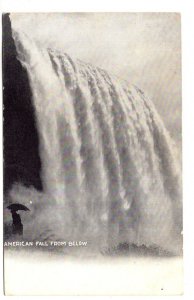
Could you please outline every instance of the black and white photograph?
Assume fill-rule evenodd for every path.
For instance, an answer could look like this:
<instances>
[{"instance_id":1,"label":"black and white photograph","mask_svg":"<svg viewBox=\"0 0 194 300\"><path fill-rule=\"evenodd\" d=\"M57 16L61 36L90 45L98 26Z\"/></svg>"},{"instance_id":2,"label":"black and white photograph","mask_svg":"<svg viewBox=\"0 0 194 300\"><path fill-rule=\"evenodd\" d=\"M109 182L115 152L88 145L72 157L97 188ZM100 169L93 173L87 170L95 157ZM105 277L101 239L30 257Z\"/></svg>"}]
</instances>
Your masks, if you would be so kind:
<instances>
[{"instance_id":1,"label":"black and white photograph","mask_svg":"<svg viewBox=\"0 0 194 300\"><path fill-rule=\"evenodd\" d=\"M4 289L6 295L138 295L181 295L183 291L183 237L182 180L182 126L181 15L176 12L126 12L18 13L2 13L2 63L3 95L3 201ZM75 272L81 273L78 281L73 280ZM115 284L105 281L111 275ZM119 281L120 273L127 274ZM105 267L104 273L99 272Z\"/></svg>"}]
</instances>

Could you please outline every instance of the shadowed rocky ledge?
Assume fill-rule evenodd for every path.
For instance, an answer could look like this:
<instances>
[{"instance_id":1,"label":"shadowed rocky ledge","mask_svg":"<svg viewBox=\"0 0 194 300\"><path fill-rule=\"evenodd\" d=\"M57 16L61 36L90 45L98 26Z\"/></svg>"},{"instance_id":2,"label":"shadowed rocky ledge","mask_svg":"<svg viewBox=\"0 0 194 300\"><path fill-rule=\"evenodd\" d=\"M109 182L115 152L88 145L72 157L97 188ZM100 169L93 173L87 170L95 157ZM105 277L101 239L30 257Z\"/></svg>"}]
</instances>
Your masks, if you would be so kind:
<instances>
[{"instance_id":1,"label":"shadowed rocky ledge","mask_svg":"<svg viewBox=\"0 0 194 300\"><path fill-rule=\"evenodd\" d=\"M26 70L22 66L17 57L16 48L12 37L11 24L9 17L9 14L4 14L2 19L3 31L3 104L4 108L3 115L4 123L3 121L4 141L3 140L4 149L3 153L4 159L4 192L6 193L11 187L14 182L21 182L27 186L33 186L39 190L43 189L40 177L40 171L41 165L38 148L39 146L38 134L37 132L34 111L31 101L32 97Z\"/></svg>"}]
</instances>

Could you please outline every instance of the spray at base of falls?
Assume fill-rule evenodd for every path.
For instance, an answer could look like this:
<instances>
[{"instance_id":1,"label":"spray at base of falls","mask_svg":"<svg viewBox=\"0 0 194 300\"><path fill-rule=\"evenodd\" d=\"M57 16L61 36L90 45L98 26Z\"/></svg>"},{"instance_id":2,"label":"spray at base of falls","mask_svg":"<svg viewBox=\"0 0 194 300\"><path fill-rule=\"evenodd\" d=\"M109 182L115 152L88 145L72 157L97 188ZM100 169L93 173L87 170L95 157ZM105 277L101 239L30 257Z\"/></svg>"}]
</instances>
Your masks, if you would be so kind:
<instances>
[{"instance_id":1,"label":"spray at base of falls","mask_svg":"<svg viewBox=\"0 0 194 300\"><path fill-rule=\"evenodd\" d=\"M36 204L41 206L42 222L48 223L48 209L57 210L50 223L59 225L61 238L78 238L88 240L100 247L114 247L122 243L132 243L137 245L156 246L172 251L181 245L182 214L180 172L176 159L172 141L153 105L138 88L109 75L103 70L77 60L73 61L68 55L49 49L40 48L23 33L13 32L19 60L28 73L32 93L40 144L40 154L42 166L43 197L38 197Z\"/></svg>"}]
</instances>

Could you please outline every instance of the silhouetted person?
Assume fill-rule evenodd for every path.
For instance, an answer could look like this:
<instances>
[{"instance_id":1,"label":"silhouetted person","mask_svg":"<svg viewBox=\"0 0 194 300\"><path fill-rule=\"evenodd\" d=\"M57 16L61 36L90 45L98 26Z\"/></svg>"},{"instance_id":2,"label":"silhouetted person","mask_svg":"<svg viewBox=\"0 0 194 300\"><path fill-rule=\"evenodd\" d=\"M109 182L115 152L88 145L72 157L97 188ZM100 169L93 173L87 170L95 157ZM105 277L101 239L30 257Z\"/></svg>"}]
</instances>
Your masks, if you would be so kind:
<instances>
[{"instance_id":1,"label":"silhouetted person","mask_svg":"<svg viewBox=\"0 0 194 300\"><path fill-rule=\"evenodd\" d=\"M12 232L15 236L15 234L22 235L23 235L23 227L20 216L15 210L11 210L12 217L13 221L12 226Z\"/></svg>"}]
</instances>

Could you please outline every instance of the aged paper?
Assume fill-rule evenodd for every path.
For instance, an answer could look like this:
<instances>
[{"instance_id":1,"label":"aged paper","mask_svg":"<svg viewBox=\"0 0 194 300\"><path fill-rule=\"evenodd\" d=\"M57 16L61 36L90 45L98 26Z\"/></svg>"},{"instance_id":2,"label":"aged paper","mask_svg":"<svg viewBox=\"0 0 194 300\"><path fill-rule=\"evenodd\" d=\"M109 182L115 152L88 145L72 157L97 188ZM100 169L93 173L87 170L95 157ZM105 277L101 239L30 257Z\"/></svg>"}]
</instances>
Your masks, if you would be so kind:
<instances>
[{"instance_id":1,"label":"aged paper","mask_svg":"<svg viewBox=\"0 0 194 300\"><path fill-rule=\"evenodd\" d=\"M181 295L183 291L182 246L182 205L181 160L181 44L180 32L181 19L178 13L14 13L3 15L3 35L4 167L4 282L6 295Z\"/></svg>"}]
</instances>

